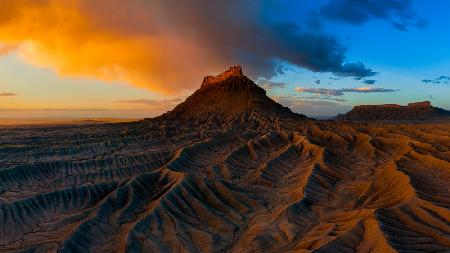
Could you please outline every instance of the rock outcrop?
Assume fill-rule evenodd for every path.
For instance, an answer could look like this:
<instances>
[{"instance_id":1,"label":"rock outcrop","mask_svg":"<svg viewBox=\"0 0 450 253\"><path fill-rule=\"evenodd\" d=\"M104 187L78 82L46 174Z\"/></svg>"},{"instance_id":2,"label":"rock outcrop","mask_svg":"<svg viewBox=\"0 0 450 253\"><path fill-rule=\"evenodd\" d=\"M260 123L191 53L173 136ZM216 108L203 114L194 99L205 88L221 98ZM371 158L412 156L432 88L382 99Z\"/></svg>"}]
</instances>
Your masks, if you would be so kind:
<instances>
[{"instance_id":1,"label":"rock outcrop","mask_svg":"<svg viewBox=\"0 0 450 253\"><path fill-rule=\"evenodd\" d=\"M267 122L274 121L278 118L306 118L305 116L293 113L290 109L281 105L274 101L266 95L266 91L257 85L251 80L244 75L240 66L236 66L216 76L209 76L205 77L200 89L198 90L171 111L161 116L162 120L174 120L194 124L218 124L221 126L252 121L263 121Z\"/></svg>"},{"instance_id":2,"label":"rock outcrop","mask_svg":"<svg viewBox=\"0 0 450 253\"><path fill-rule=\"evenodd\" d=\"M410 103L405 106L395 104L373 105L362 105L354 107L352 110L345 114L338 115L335 119L341 120L356 121L360 122L381 121L403 122L407 121L414 122L450 122L450 112L437 107L433 107L429 101L422 102Z\"/></svg>"}]
</instances>

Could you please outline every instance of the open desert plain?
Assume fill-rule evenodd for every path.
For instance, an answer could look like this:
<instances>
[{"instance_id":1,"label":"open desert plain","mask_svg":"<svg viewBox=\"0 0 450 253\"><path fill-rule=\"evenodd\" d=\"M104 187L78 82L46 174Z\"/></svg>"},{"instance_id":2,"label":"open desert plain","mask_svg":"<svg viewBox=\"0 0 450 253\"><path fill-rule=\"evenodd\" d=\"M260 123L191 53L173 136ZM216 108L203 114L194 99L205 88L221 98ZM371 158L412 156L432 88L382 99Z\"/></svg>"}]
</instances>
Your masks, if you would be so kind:
<instances>
[{"instance_id":1,"label":"open desert plain","mask_svg":"<svg viewBox=\"0 0 450 253\"><path fill-rule=\"evenodd\" d=\"M59 0L0 0L0 253L423 253L450 253L450 0Z\"/></svg>"}]
</instances>

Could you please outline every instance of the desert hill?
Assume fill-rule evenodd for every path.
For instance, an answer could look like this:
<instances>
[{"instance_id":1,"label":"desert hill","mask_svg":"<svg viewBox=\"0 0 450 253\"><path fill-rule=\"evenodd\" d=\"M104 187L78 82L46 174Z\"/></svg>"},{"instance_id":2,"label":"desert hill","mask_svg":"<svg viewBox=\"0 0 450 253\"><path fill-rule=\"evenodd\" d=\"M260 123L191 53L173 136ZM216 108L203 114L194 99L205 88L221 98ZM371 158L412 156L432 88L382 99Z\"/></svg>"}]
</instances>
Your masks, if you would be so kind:
<instances>
[{"instance_id":1,"label":"desert hill","mask_svg":"<svg viewBox=\"0 0 450 253\"><path fill-rule=\"evenodd\" d=\"M395 104L373 105L363 105L357 106L347 113L342 115L339 115L335 118L339 120L360 121L405 121L428 122L450 122L450 112L440 108L432 106L428 100L423 102L410 103L405 106Z\"/></svg>"},{"instance_id":2,"label":"desert hill","mask_svg":"<svg viewBox=\"0 0 450 253\"><path fill-rule=\"evenodd\" d=\"M161 116L161 120L175 120L191 124L205 124L216 123L220 125L225 124L233 124L248 123L248 121L273 120L277 117L289 117L306 118L305 116L293 113L290 109L281 105L274 101L266 95L266 91L257 85L251 80L244 75L240 66L235 66L216 76L209 76L205 77L200 88L193 94L171 111Z\"/></svg>"},{"instance_id":3,"label":"desert hill","mask_svg":"<svg viewBox=\"0 0 450 253\"><path fill-rule=\"evenodd\" d=\"M243 75L241 68L233 68L215 77L207 77L198 91L172 111L159 117L131 123L79 126L43 126L32 128L0 128L0 252L449 252L450 246L450 124L376 125L334 121L314 121L294 113L268 98L264 91Z\"/></svg>"}]
</instances>

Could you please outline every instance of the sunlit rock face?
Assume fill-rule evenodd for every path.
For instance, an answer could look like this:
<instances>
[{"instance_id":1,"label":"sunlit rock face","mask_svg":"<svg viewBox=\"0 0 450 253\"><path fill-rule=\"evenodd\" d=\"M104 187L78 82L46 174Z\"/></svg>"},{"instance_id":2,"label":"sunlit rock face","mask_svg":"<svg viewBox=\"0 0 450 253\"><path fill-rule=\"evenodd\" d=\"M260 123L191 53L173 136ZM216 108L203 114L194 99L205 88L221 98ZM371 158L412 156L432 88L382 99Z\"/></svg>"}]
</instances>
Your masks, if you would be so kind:
<instances>
[{"instance_id":1,"label":"sunlit rock face","mask_svg":"<svg viewBox=\"0 0 450 253\"><path fill-rule=\"evenodd\" d=\"M438 107L433 107L429 101L423 101L425 102L410 103L405 106L395 104L373 105L363 105L357 106L347 113L342 115L339 115L335 118L339 120L360 121L388 121L399 122L403 121L416 122L446 123L450 123L450 112Z\"/></svg>"},{"instance_id":2,"label":"sunlit rock face","mask_svg":"<svg viewBox=\"0 0 450 253\"><path fill-rule=\"evenodd\" d=\"M232 70L232 74L211 78L194 94L172 111L157 118L132 123L80 126L4 128L0 130L0 252L446 252L450 247L450 126L445 124L395 125L377 125L342 122L318 122L294 113L268 98L264 91L238 71Z\"/></svg>"}]
</instances>

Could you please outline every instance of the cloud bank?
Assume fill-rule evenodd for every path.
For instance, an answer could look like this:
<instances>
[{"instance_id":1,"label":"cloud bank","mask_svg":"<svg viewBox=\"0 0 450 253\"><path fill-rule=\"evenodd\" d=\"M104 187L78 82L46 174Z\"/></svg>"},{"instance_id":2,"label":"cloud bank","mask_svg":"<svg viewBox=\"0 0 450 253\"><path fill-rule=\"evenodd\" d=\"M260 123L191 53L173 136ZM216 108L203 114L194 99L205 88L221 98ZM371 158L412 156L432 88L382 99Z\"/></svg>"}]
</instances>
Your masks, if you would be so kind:
<instances>
[{"instance_id":1,"label":"cloud bank","mask_svg":"<svg viewBox=\"0 0 450 253\"><path fill-rule=\"evenodd\" d=\"M413 26L421 28L425 27L428 22L427 20L418 16L412 9L412 0L332 0L321 8L320 13L329 20L345 22L354 25L360 25L372 19L376 19L385 20L393 25L397 30L407 30L408 27Z\"/></svg>"},{"instance_id":2,"label":"cloud bank","mask_svg":"<svg viewBox=\"0 0 450 253\"><path fill-rule=\"evenodd\" d=\"M124 100L115 101L115 103L126 104L138 104L150 106L154 107L155 106L159 107L162 106L168 106L175 105L181 102L182 102L183 99L181 98L173 98L175 99L160 100L144 99Z\"/></svg>"},{"instance_id":3,"label":"cloud bank","mask_svg":"<svg viewBox=\"0 0 450 253\"><path fill-rule=\"evenodd\" d=\"M376 80L364 80L363 83L370 85L372 85L376 83Z\"/></svg>"},{"instance_id":4,"label":"cloud bank","mask_svg":"<svg viewBox=\"0 0 450 253\"><path fill-rule=\"evenodd\" d=\"M107 81L119 80L157 92L174 93L198 87L204 75L221 72L225 67L239 63L245 68L251 77L270 77L278 73L277 63L284 62L316 72L331 72L338 76L354 77L358 79L375 75L375 72L360 62L347 62L345 48L332 36L304 31L294 23L285 22L281 23L267 21L262 15L262 10L267 7L265 2L246 0L214 1L204 0L182 1L172 0L158 1L136 0L125 1L119 0L65 0L1 0L0 5L0 43L9 45L8 52L14 48L29 62L39 66L51 68L61 75L91 77Z\"/></svg>"},{"instance_id":5,"label":"cloud bank","mask_svg":"<svg viewBox=\"0 0 450 253\"><path fill-rule=\"evenodd\" d=\"M15 45L4 45L0 44L0 56L8 54L12 52L17 49L17 46Z\"/></svg>"},{"instance_id":6,"label":"cloud bank","mask_svg":"<svg viewBox=\"0 0 450 253\"><path fill-rule=\"evenodd\" d=\"M15 93L7 92L0 92L0 96L16 96L16 94Z\"/></svg>"},{"instance_id":7,"label":"cloud bank","mask_svg":"<svg viewBox=\"0 0 450 253\"><path fill-rule=\"evenodd\" d=\"M257 82L257 84L261 87L266 90L271 90L275 88L285 88L286 86L286 84L281 82L277 82L264 78L260 78Z\"/></svg>"},{"instance_id":8,"label":"cloud bank","mask_svg":"<svg viewBox=\"0 0 450 253\"><path fill-rule=\"evenodd\" d=\"M445 76L443 75L439 77L434 79L423 79L422 82L424 83L431 84L429 83L434 84L449 84L450 82L450 76Z\"/></svg>"},{"instance_id":9,"label":"cloud bank","mask_svg":"<svg viewBox=\"0 0 450 253\"><path fill-rule=\"evenodd\" d=\"M322 95L333 96L342 96L346 93L375 93L392 92L398 91L396 90L381 88L370 87L348 88L337 89L317 88L309 88L297 87L296 86L295 91L301 93L310 93Z\"/></svg>"},{"instance_id":10,"label":"cloud bank","mask_svg":"<svg viewBox=\"0 0 450 253\"><path fill-rule=\"evenodd\" d=\"M340 101L335 102L327 100L313 100L308 98L293 96L285 95L287 96L278 96L272 97L274 100L283 105L289 107L292 111L307 115L307 116L315 118L316 117L328 117L333 116L339 113L348 112L351 108L351 106L339 103Z\"/></svg>"}]
</instances>

